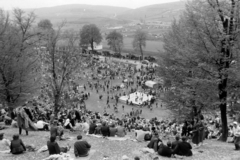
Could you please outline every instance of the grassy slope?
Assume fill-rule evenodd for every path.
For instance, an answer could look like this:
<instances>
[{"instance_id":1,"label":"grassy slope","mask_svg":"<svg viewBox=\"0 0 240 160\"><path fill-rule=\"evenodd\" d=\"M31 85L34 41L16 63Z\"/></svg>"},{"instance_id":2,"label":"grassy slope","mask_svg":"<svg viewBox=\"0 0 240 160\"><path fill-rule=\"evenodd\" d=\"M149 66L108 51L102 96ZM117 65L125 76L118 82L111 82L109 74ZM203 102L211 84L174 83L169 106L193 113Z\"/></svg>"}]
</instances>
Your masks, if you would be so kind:
<instances>
[{"instance_id":1,"label":"grassy slope","mask_svg":"<svg viewBox=\"0 0 240 160\"><path fill-rule=\"evenodd\" d=\"M166 22L171 22L174 18L178 18L178 17L182 11L185 7L185 2L181 1L177 2L174 2L162 4L157 4L143 7L132 10L129 10L122 14L118 16L119 19L138 20L142 19L146 21L153 20L161 21Z\"/></svg>"},{"instance_id":2,"label":"grassy slope","mask_svg":"<svg viewBox=\"0 0 240 160\"><path fill-rule=\"evenodd\" d=\"M144 48L144 52L148 54L149 55L156 56L160 53L159 52L163 51L163 42L161 41L147 41L146 46L146 48ZM133 38L125 37L124 38L124 44L123 51L126 52L133 52L134 48L133 50L132 44ZM107 41L105 40L104 39L102 43L104 48L109 48L107 44ZM140 56L140 53L139 54Z\"/></svg>"},{"instance_id":3,"label":"grassy slope","mask_svg":"<svg viewBox=\"0 0 240 160\"><path fill-rule=\"evenodd\" d=\"M110 160L121 160L122 155L126 155L132 158L136 155L140 155L136 151L146 146L148 144L145 142L141 143L129 141L111 141L104 139L100 138L96 138L85 136L82 138L86 140L92 145L92 149L96 150L96 153L92 156L90 160L102 160L104 155L109 156ZM190 160L239 160L240 156L239 151L233 151L233 144L224 143L213 140L208 140L204 142L207 143L198 149L193 149L194 157L185 158L183 159ZM32 144L39 148L46 144L48 139L45 137L49 136L49 132L42 131L40 132L30 132L29 136L22 135L21 138L25 144ZM5 155L1 156L1 160L40 160L48 156L48 152L38 154L33 152L29 152L24 154L15 156L11 155ZM12 135L16 133L19 130L15 129L9 129L1 131L4 132L6 138L11 139ZM65 146L68 144L73 147L73 143L77 140L75 139L71 141L62 141L58 142L60 146ZM68 135L75 138L79 133L77 132L75 133L64 133ZM175 158L169 158L160 157L161 160L177 159ZM141 160L147 160L147 158L142 158L145 156L141 156ZM203 153L199 153L198 151L203 151Z\"/></svg>"}]
</instances>

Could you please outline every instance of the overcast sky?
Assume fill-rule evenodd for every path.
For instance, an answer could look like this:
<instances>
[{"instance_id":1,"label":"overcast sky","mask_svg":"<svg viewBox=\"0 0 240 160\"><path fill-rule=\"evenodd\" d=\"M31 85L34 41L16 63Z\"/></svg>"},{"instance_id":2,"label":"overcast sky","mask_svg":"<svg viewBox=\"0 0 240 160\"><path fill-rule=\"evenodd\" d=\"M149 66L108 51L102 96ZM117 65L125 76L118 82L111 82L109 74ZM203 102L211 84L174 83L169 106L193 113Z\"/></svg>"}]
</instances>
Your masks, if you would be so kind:
<instances>
[{"instance_id":1,"label":"overcast sky","mask_svg":"<svg viewBox=\"0 0 240 160\"><path fill-rule=\"evenodd\" d=\"M180 0L0 0L0 8L7 10L14 8L35 8L48 7L61 5L70 4L82 4L101 5L105 5L116 6L132 8L136 8L148 5L155 4L171 2L178 1Z\"/></svg>"}]
</instances>

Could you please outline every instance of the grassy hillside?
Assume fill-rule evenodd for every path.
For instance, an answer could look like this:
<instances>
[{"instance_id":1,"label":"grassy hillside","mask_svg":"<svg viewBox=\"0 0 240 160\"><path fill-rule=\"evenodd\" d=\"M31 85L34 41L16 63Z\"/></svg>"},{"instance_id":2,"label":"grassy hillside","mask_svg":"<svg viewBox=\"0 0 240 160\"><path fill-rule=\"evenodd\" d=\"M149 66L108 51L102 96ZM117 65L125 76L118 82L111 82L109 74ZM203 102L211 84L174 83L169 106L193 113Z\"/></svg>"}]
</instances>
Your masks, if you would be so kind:
<instances>
[{"instance_id":1,"label":"grassy hillside","mask_svg":"<svg viewBox=\"0 0 240 160\"><path fill-rule=\"evenodd\" d=\"M142 19L142 20L149 21L155 20L167 22L171 22L173 18L177 18L185 6L185 1L179 1L181 2L176 2L161 4L152 5L139 8L135 9L131 9L122 7L107 6L95 5L89 5L77 4L65 5L53 7L49 7L34 9L28 9L25 11L34 11L38 18L39 19L50 19L54 23L60 22L64 20L74 25L84 23L94 23L98 25L113 25L126 24L129 22Z\"/></svg>"},{"instance_id":2,"label":"grassy hillside","mask_svg":"<svg viewBox=\"0 0 240 160\"><path fill-rule=\"evenodd\" d=\"M128 10L124 13L118 16L119 19L134 20L139 20L141 19L147 21L151 20L155 20L167 22L170 22L174 19L172 18L177 18L185 7L185 3L187 2L181 1L180 2L176 2L161 4L157 4L143 7L132 10Z\"/></svg>"},{"instance_id":3,"label":"grassy hillside","mask_svg":"<svg viewBox=\"0 0 240 160\"><path fill-rule=\"evenodd\" d=\"M25 11L34 11L38 18L39 19L50 19L53 23L62 22L60 21L65 20L68 22L73 24L80 23L94 23L96 22L92 20L97 20L96 23L103 23L107 21L112 22L110 21L116 22L120 21L116 19L116 15L122 14L123 13L130 9L128 8L120 7L93 5L72 4L70 5L66 5L53 7L49 7L34 9L29 9ZM101 20L104 19L104 21Z\"/></svg>"}]
</instances>

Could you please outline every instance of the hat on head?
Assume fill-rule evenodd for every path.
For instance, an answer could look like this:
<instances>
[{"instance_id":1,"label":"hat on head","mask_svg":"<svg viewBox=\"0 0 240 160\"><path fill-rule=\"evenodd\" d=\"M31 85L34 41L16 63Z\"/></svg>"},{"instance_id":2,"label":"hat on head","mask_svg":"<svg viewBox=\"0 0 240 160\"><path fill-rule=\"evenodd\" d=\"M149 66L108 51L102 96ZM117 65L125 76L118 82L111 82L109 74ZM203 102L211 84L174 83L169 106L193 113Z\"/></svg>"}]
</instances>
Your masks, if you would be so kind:
<instances>
[{"instance_id":1,"label":"hat on head","mask_svg":"<svg viewBox=\"0 0 240 160\"><path fill-rule=\"evenodd\" d=\"M233 123L233 124L237 125L238 124L235 120Z\"/></svg>"}]
</instances>

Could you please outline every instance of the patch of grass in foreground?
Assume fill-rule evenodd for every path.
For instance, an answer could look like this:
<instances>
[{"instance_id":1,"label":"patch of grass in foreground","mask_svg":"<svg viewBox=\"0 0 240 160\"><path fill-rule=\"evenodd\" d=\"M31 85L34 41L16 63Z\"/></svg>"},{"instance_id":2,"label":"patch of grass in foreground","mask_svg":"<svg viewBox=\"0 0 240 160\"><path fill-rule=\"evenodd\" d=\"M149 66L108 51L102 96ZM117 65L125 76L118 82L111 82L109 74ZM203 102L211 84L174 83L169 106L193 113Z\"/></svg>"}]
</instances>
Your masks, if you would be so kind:
<instances>
[{"instance_id":1,"label":"patch of grass in foreground","mask_svg":"<svg viewBox=\"0 0 240 160\"><path fill-rule=\"evenodd\" d=\"M96 152L90 160L102 160L104 155L109 156L110 160L120 160L123 155L126 155L133 159L136 154L138 150L146 146L147 142L140 143L127 140L128 141L110 141L106 139L100 138L89 137L84 135L83 139L87 140L92 146L92 149L96 150ZM197 149L193 149L193 157L182 158L188 160L240 160L240 151L234 151L234 144L225 143L214 140L206 140L205 145ZM39 148L46 144L47 140L48 140L47 136L49 136L49 132L41 131L37 132L30 132L29 136L26 136L24 132L21 138L25 144L32 144ZM48 152L38 154L34 152L28 152L21 155L13 155L9 154L7 155L2 155L0 159L3 160L41 160L44 158L48 157ZM68 143L72 148L76 139L75 137L80 133L78 132L73 133L67 132L65 134L69 136L74 137L74 140L70 141L58 141L60 146L66 146ZM0 131L5 133L5 137L12 140L12 135L18 133L18 128L11 128ZM180 158L166 158L162 157L159 159L163 160L176 159ZM141 160L148 160L142 156ZM203 153L198 152L203 150Z\"/></svg>"}]
</instances>

